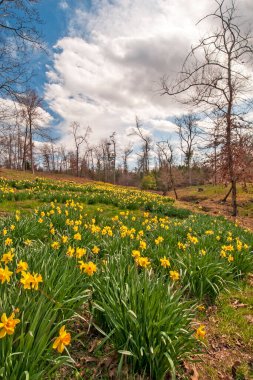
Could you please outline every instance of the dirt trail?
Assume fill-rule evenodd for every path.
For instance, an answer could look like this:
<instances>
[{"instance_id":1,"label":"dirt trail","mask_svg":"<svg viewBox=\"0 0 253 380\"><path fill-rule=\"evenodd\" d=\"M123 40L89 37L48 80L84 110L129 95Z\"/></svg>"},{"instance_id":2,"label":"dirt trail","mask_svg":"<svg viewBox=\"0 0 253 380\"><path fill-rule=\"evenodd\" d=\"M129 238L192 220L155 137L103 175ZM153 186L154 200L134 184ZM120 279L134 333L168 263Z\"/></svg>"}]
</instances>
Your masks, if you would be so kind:
<instances>
[{"instance_id":1,"label":"dirt trail","mask_svg":"<svg viewBox=\"0 0 253 380\"><path fill-rule=\"evenodd\" d=\"M241 216L237 216L236 218L231 216L231 212L232 208L228 203L224 204L219 203L217 200L212 200L206 199L208 200L201 200L198 204L190 202L182 201L175 201L175 206L186 208L194 212L197 212L215 216L223 215L227 219L241 226L241 227L249 229L253 232L253 218L249 217Z\"/></svg>"}]
</instances>

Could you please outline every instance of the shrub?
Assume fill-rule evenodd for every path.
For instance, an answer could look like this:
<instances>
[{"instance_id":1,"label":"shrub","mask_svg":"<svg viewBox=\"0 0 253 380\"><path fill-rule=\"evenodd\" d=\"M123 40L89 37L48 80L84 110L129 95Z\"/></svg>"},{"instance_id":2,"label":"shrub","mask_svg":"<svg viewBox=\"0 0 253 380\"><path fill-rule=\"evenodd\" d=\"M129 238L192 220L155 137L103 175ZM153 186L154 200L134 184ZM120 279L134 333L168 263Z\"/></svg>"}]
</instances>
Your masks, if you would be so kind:
<instances>
[{"instance_id":1,"label":"shrub","mask_svg":"<svg viewBox=\"0 0 253 380\"><path fill-rule=\"evenodd\" d=\"M154 175L150 174L144 176L141 182L141 189L146 190L155 190L157 188L156 184L156 180Z\"/></svg>"}]
</instances>

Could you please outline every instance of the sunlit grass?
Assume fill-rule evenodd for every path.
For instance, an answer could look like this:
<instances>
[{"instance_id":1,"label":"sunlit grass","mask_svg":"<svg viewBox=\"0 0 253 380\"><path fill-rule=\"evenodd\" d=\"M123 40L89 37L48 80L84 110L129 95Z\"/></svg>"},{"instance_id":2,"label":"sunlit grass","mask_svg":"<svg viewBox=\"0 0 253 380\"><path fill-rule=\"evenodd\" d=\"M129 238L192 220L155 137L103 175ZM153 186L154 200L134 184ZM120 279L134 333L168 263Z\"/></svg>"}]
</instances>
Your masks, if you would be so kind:
<instances>
[{"instance_id":1,"label":"sunlit grass","mask_svg":"<svg viewBox=\"0 0 253 380\"><path fill-rule=\"evenodd\" d=\"M23 379L28 375L35 380L54 372L64 363L73 364L69 337L61 347L57 342L59 352L54 351L53 344L64 325L75 340L74 318L80 313L83 305L91 317L93 326L118 353L118 377L126 364L131 373L159 380L165 378L167 373L174 379L183 360L200 351L205 333L197 312L199 305L213 305L222 292L236 288L253 268L252 254L253 238L251 233L223 219L194 214L174 207L172 199L141 191L97 183L82 184L38 179L32 180L1 180L0 207L11 216L0 219L0 244L2 249L0 277L1 283L0 318L5 312L9 319L13 312L19 321L11 333L0 338L1 372L5 380ZM220 298L219 309L221 323L220 330L235 335L235 330L229 330L228 320L234 318L233 310L228 309L229 298ZM243 323L244 313L240 310L234 328L243 329L245 344L250 344L251 330Z\"/></svg>"}]
</instances>

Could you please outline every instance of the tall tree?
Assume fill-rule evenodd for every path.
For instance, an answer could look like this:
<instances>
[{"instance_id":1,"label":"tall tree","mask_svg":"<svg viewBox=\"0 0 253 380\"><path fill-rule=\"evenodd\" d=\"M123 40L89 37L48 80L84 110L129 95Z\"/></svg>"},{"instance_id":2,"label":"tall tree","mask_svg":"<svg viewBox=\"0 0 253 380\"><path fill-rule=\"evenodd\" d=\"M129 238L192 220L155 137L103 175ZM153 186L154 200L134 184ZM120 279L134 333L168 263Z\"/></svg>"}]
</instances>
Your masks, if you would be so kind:
<instances>
[{"instance_id":1,"label":"tall tree","mask_svg":"<svg viewBox=\"0 0 253 380\"><path fill-rule=\"evenodd\" d=\"M116 132L113 132L111 136L110 137L110 142L112 146L112 149L110 153L110 160L113 173L113 184L117 183L116 182Z\"/></svg>"},{"instance_id":2,"label":"tall tree","mask_svg":"<svg viewBox=\"0 0 253 380\"><path fill-rule=\"evenodd\" d=\"M249 32L245 32L238 23L238 18L235 0L214 0L217 5L216 10L202 19L212 18L217 25L217 30L209 36L201 39L198 45L192 48L183 65L179 77L175 83L169 83L166 78L162 78L162 93L169 95L179 95L185 93L189 95L186 99L180 99L195 106L203 106L210 110L216 110L220 118L224 120L224 137L225 135L224 148L226 153L227 171L231 185L233 215L237 216L237 178L235 170L235 162L232 149L233 141L239 129L245 128L246 124L240 125L235 121L239 118L242 119L248 108L247 94L249 90L249 85L252 75L249 70L249 64L252 64L253 51L252 38Z\"/></svg>"},{"instance_id":3,"label":"tall tree","mask_svg":"<svg viewBox=\"0 0 253 380\"><path fill-rule=\"evenodd\" d=\"M84 134L79 134L81 133L80 131L81 127L79 123L75 121L71 124L71 132L73 136L74 140L75 147L76 165L76 175L78 178L79 174L79 168L80 150L81 146L84 142L87 143L87 140L91 131L91 129L89 126L85 128Z\"/></svg>"},{"instance_id":4,"label":"tall tree","mask_svg":"<svg viewBox=\"0 0 253 380\"><path fill-rule=\"evenodd\" d=\"M178 79L175 84L169 84L167 79L163 77L162 84L162 94L173 95L179 95L187 92L190 96L182 101L198 106L203 105L210 110L216 110L222 120L224 120L224 135L225 137L224 146L227 171L231 185L233 215L237 216L237 178L235 170L235 163L232 146L235 135L238 133L238 123L235 121L239 118L242 119L248 107L247 96L249 89L249 82L252 75L247 72L248 64L252 63L253 51L252 38L249 33L245 33L238 24L237 12L234 0L227 1L223 0L216 0L217 8L214 12L203 18L205 19L211 17L219 25L217 30L208 37L202 38L197 46L192 49L185 61Z\"/></svg>"},{"instance_id":5,"label":"tall tree","mask_svg":"<svg viewBox=\"0 0 253 380\"><path fill-rule=\"evenodd\" d=\"M175 195L175 198L178 199L178 195L176 189L176 184L174 175L173 170L174 158L175 160L174 153L174 148L172 144L167 140L163 140L165 141L160 141L157 143L160 165L161 176L164 187L164 190L163 195L167 195L167 192L171 186L173 190Z\"/></svg>"},{"instance_id":6,"label":"tall tree","mask_svg":"<svg viewBox=\"0 0 253 380\"><path fill-rule=\"evenodd\" d=\"M178 127L178 135L179 135L181 151L183 152L184 156L184 160L188 171L188 175L189 185L193 184L192 183L192 163L194 152L194 148L197 143L197 138L200 134L200 130L197 123L200 120L198 116L190 113L182 116L180 118L176 118L175 123Z\"/></svg>"},{"instance_id":7,"label":"tall tree","mask_svg":"<svg viewBox=\"0 0 253 380\"><path fill-rule=\"evenodd\" d=\"M130 136L137 136L141 139L142 143L142 150L141 154L139 154L140 159L139 160L139 168L141 172L142 170L143 175L147 174L149 172L150 154L152 140L151 137L145 134L143 128L142 130L142 125L140 121L136 115L136 125L132 133L130 133Z\"/></svg>"},{"instance_id":8,"label":"tall tree","mask_svg":"<svg viewBox=\"0 0 253 380\"><path fill-rule=\"evenodd\" d=\"M123 168L124 174L128 174L128 161L129 157L132 153L133 152L133 148L132 145L128 144L125 148L124 146L122 157L123 164Z\"/></svg>"},{"instance_id":9,"label":"tall tree","mask_svg":"<svg viewBox=\"0 0 253 380\"><path fill-rule=\"evenodd\" d=\"M26 168L26 162L29 151L30 157L30 163L32 172L34 173L34 153L33 149L34 141L34 136L37 135L43 138L48 138L48 130L42 125L43 119L42 111L43 109L43 99L33 90L28 90L23 94L18 96L20 111L21 118L24 122L25 125L22 166L23 170L27 169Z\"/></svg>"}]
</instances>

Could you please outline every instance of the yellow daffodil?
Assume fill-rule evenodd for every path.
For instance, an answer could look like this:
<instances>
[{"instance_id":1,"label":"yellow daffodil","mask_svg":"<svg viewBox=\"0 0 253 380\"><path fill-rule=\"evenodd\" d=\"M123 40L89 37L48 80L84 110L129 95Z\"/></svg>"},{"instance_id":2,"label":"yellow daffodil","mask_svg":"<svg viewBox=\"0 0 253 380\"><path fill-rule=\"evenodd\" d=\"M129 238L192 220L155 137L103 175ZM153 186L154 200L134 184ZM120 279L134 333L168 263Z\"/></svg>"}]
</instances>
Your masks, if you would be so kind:
<instances>
[{"instance_id":1,"label":"yellow daffodil","mask_svg":"<svg viewBox=\"0 0 253 380\"><path fill-rule=\"evenodd\" d=\"M160 236L156 239L155 240L155 244L158 245L164 241L164 238Z\"/></svg>"},{"instance_id":2,"label":"yellow daffodil","mask_svg":"<svg viewBox=\"0 0 253 380\"><path fill-rule=\"evenodd\" d=\"M76 240L79 240L80 242L81 238L81 234L80 233L76 233L74 236L75 241Z\"/></svg>"},{"instance_id":3,"label":"yellow daffodil","mask_svg":"<svg viewBox=\"0 0 253 380\"><path fill-rule=\"evenodd\" d=\"M63 245L64 244L68 242L68 236L63 235L61 238L62 240Z\"/></svg>"},{"instance_id":4,"label":"yellow daffodil","mask_svg":"<svg viewBox=\"0 0 253 380\"><path fill-rule=\"evenodd\" d=\"M67 252L66 251L67 256L72 257L73 257L73 256L75 252L75 248L74 248L70 246L69 245Z\"/></svg>"},{"instance_id":5,"label":"yellow daffodil","mask_svg":"<svg viewBox=\"0 0 253 380\"><path fill-rule=\"evenodd\" d=\"M13 251L10 250L10 251L4 254L3 255L1 259L2 263L3 261L6 266L8 263L13 261L14 254Z\"/></svg>"},{"instance_id":6,"label":"yellow daffodil","mask_svg":"<svg viewBox=\"0 0 253 380\"><path fill-rule=\"evenodd\" d=\"M13 273L14 272L9 271L8 265L7 267L6 265L4 269L0 267L0 280L2 284L5 282L10 282L10 278Z\"/></svg>"},{"instance_id":7,"label":"yellow daffodil","mask_svg":"<svg viewBox=\"0 0 253 380\"><path fill-rule=\"evenodd\" d=\"M19 323L20 323L20 321L19 319L15 319L15 313L12 313L8 318L6 314L7 313L3 313L1 317L0 328L0 339L5 337L7 335L5 334L11 335L14 333L16 325Z\"/></svg>"},{"instance_id":8,"label":"yellow daffodil","mask_svg":"<svg viewBox=\"0 0 253 380\"><path fill-rule=\"evenodd\" d=\"M199 338L204 338L206 334L206 330L204 325L201 325L201 327L200 325L196 331L196 336L199 340Z\"/></svg>"},{"instance_id":9,"label":"yellow daffodil","mask_svg":"<svg viewBox=\"0 0 253 380\"><path fill-rule=\"evenodd\" d=\"M183 242L178 242L177 244L179 249L184 250L186 250L186 244L181 243Z\"/></svg>"},{"instance_id":10,"label":"yellow daffodil","mask_svg":"<svg viewBox=\"0 0 253 380\"><path fill-rule=\"evenodd\" d=\"M43 281L42 276L39 274L35 273L32 275L31 273L23 271L21 274L22 274L22 277L20 281L23 285L24 287L24 289L33 289L38 290L39 283L42 283Z\"/></svg>"},{"instance_id":11,"label":"yellow daffodil","mask_svg":"<svg viewBox=\"0 0 253 380\"><path fill-rule=\"evenodd\" d=\"M70 333L66 332L65 328L65 324L64 326L62 326L59 332L59 335L55 340L52 347L58 351L60 353L62 353L65 347L69 345L71 341L71 337Z\"/></svg>"},{"instance_id":12,"label":"yellow daffodil","mask_svg":"<svg viewBox=\"0 0 253 380\"><path fill-rule=\"evenodd\" d=\"M180 276L178 271L170 271L169 274L170 274L170 278L174 281L175 281L179 280Z\"/></svg>"},{"instance_id":13,"label":"yellow daffodil","mask_svg":"<svg viewBox=\"0 0 253 380\"><path fill-rule=\"evenodd\" d=\"M10 246L14 243L13 242L11 238L8 238L6 239L4 244L6 245L4 246Z\"/></svg>"},{"instance_id":14,"label":"yellow daffodil","mask_svg":"<svg viewBox=\"0 0 253 380\"><path fill-rule=\"evenodd\" d=\"M139 250L132 250L132 257L137 258L141 256L141 254Z\"/></svg>"},{"instance_id":15,"label":"yellow daffodil","mask_svg":"<svg viewBox=\"0 0 253 380\"><path fill-rule=\"evenodd\" d=\"M76 253L75 254L77 258L81 258L82 257L86 254L87 250L85 248L81 248L77 247L76 249Z\"/></svg>"},{"instance_id":16,"label":"yellow daffodil","mask_svg":"<svg viewBox=\"0 0 253 380\"><path fill-rule=\"evenodd\" d=\"M25 271L23 272L27 271L28 267L28 263L24 261L20 260L18 263L16 271L16 273L19 273Z\"/></svg>"},{"instance_id":17,"label":"yellow daffodil","mask_svg":"<svg viewBox=\"0 0 253 380\"><path fill-rule=\"evenodd\" d=\"M88 263L84 263L83 261L79 261L80 266L79 267L81 271L85 271L83 272L89 275L89 276L93 276L93 275L97 270L96 264L92 263L94 262L89 261Z\"/></svg>"},{"instance_id":18,"label":"yellow daffodil","mask_svg":"<svg viewBox=\"0 0 253 380\"><path fill-rule=\"evenodd\" d=\"M94 254L98 254L100 252L100 248L96 246L93 246L92 250L91 250Z\"/></svg>"},{"instance_id":19,"label":"yellow daffodil","mask_svg":"<svg viewBox=\"0 0 253 380\"><path fill-rule=\"evenodd\" d=\"M160 259L160 262L162 267L166 268L170 267L170 261L165 257L164 257Z\"/></svg>"},{"instance_id":20,"label":"yellow daffodil","mask_svg":"<svg viewBox=\"0 0 253 380\"><path fill-rule=\"evenodd\" d=\"M147 243L145 241L141 240L140 241L139 246L141 250L145 250L147 247Z\"/></svg>"},{"instance_id":21,"label":"yellow daffodil","mask_svg":"<svg viewBox=\"0 0 253 380\"><path fill-rule=\"evenodd\" d=\"M56 250L60 248L60 243L56 241L52 243L51 246L54 250Z\"/></svg>"},{"instance_id":22,"label":"yellow daffodil","mask_svg":"<svg viewBox=\"0 0 253 380\"><path fill-rule=\"evenodd\" d=\"M136 264L141 267L146 268L148 268L151 264L150 260L146 257L139 256L141 257L136 257L135 260Z\"/></svg>"}]
</instances>

